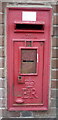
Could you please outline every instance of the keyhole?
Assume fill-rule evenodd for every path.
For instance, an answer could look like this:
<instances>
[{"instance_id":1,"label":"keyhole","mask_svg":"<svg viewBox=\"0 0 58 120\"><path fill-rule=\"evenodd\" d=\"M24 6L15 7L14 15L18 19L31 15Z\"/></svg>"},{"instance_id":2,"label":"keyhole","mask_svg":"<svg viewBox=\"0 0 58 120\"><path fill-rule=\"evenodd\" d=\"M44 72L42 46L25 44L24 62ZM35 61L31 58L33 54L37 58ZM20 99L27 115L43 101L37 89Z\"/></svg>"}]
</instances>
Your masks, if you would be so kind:
<instances>
[{"instance_id":1,"label":"keyhole","mask_svg":"<svg viewBox=\"0 0 58 120\"><path fill-rule=\"evenodd\" d=\"M21 79L21 76L19 76L19 79Z\"/></svg>"}]
</instances>

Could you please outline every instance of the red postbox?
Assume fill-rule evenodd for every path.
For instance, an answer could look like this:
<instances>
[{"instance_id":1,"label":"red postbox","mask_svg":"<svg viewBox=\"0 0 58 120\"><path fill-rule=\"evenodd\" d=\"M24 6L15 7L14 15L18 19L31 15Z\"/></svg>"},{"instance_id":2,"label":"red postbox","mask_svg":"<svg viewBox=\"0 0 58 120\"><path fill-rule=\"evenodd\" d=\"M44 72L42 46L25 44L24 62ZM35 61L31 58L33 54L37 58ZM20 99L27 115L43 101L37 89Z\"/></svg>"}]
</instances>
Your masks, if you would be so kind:
<instances>
[{"instance_id":1,"label":"red postbox","mask_svg":"<svg viewBox=\"0 0 58 120\"><path fill-rule=\"evenodd\" d=\"M8 85L8 110L47 110L48 108L48 93L49 83L49 79L50 73L49 75L50 63L50 45L51 27L51 8L14 8L10 7L12 8L7 8L7 67Z\"/></svg>"}]
</instances>

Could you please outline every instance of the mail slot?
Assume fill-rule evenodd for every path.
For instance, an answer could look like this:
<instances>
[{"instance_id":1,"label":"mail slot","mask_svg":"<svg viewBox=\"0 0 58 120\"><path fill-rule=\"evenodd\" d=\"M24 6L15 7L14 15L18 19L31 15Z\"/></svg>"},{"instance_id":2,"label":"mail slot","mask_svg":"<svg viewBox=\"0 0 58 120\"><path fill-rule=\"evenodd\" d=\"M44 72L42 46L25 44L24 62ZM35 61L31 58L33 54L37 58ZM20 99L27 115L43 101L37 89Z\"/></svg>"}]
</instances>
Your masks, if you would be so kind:
<instances>
[{"instance_id":1,"label":"mail slot","mask_svg":"<svg viewBox=\"0 0 58 120\"><path fill-rule=\"evenodd\" d=\"M21 32L22 31L27 32L25 31L30 32L44 32L44 23L36 23L38 24L32 23L33 24L29 23L26 23L22 22L24 23L19 22L21 23L17 22L17 24L15 21L14 25L15 29L14 28L14 32Z\"/></svg>"},{"instance_id":2,"label":"mail slot","mask_svg":"<svg viewBox=\"0 0 58 120\"><path fill-rule=\"evenodd\" d=\"M7 34L7 72L8 94L8 110L12 111L14 110L18 111L16 110L48 110L49 87L49 82L50 76L49 72L50 68L50 46L51 38L50 40L51 34L51 19L52 11L50 7L46 8L47 7L41 8L22 8L10 7L12 8L7 8L7 24L6 22L7 28L6 32Z\"/></svg>"}]
</instances>

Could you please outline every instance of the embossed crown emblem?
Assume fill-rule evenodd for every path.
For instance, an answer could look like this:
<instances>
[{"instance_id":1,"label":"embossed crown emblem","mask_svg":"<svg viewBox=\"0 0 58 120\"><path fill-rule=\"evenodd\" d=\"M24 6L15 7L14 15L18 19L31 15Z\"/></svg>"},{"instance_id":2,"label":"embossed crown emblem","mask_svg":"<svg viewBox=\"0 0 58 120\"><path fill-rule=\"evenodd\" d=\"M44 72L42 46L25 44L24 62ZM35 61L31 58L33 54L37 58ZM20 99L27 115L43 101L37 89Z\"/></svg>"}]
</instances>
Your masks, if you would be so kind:
<instances>
[{"instance_id":1,"label":"embossed crown emblem","mask_svg":"<svg viewBox=\"0 0 58 120\"><path fill-rule=\"evenodd\" d=\"M33 87L34 85L34 81L32 80L25 80L25 83L26 87Z\"/></svg>"}]
</instances>

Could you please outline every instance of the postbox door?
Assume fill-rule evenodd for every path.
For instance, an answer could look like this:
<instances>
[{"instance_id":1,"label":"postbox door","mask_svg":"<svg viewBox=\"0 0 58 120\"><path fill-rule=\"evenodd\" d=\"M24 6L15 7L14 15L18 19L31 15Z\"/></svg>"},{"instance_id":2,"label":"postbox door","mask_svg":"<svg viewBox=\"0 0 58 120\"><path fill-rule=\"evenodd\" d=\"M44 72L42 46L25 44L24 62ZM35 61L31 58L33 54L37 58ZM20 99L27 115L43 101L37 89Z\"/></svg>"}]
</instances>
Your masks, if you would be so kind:
<instances>
[{"instance_id":1,"label":"postbox door","mask_svg":"<svg viewBox=\"0 0 58 120\"><path fill-rule=\"evenodd\" d=\"M44 52L43 48L44 42L32 41L33 42L29 41L22 41L16 42L15 40L13 48L14 54L13 52L14 56L14 60L13 58L14 65L13 63L14 67L13 65L14 69L14 75L13 73L14 80L13 78L14 82L13 80L14 84L14 88L13 90L14 94L13 101L14 105L13 103L14 106L18 105L19 107L19 105L22 106L26 105L28 108L28 105L32 106L33 105L37 105L41 104L39 105L43 104L43 91L42 93L43 87L43 59L44 61L43 54L43 50Z\"/></svg>"}]
</instances>

